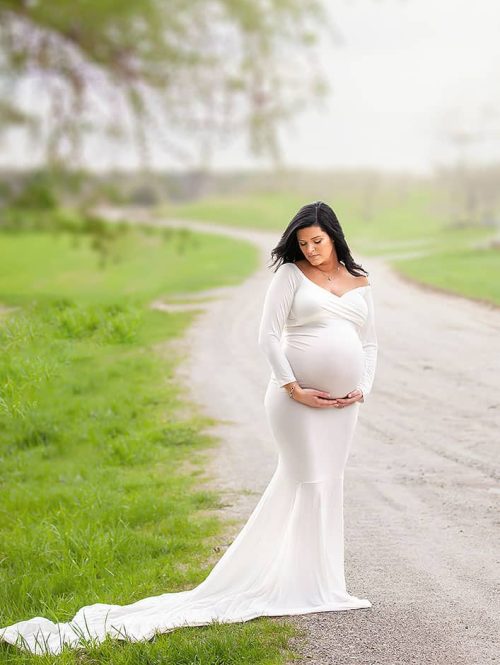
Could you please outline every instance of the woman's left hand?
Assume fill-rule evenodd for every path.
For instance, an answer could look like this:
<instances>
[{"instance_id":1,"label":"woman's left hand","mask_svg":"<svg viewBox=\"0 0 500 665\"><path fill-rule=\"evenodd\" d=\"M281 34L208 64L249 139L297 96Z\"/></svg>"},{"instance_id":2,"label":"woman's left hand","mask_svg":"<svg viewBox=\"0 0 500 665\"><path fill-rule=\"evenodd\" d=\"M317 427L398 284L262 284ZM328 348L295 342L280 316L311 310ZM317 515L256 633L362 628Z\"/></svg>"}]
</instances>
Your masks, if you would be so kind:
<instances>
[{"instance_id":1,"label":"woman's left hand","mask_svg":"<svg viewBox=\"0 0 500 665\"><path fill-rule=\"evenodd\" d=\"M337 408L343 408L350 405L363 398L363 394L361 390L355 389L342 398L336 398L336 404L332 405Z\"/></svg>"}]
</instances>

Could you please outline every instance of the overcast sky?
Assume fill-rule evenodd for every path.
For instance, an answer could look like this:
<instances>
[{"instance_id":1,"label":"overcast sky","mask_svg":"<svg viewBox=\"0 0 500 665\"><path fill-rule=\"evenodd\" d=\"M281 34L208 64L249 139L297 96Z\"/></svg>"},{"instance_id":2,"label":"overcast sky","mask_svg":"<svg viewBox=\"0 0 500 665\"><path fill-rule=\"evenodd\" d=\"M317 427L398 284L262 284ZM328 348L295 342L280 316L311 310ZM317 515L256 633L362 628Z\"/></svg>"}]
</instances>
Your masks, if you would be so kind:
<instances>
[{"instance_id":1,"label":"overcast sky","mask_svg":"<svg viewBox=\"0 0 500 665\"><path fill-rule=\"evenodd\" d=\"M492 0L345 0L328 4L343 41L343 45L323 50L323 62L328 64L332 91L326 112L308 113L294 124L293 134L286 135L286 163L304 166L374 166L386 169L406 169L426 173L436 164L456 158L457 151L444 138L443 128L462 129L479 134L467 149L466 158L477 161L500 161L500 3ZM219 156L218 163L238 163L242 158L235 149Z\"/></svg>"},{"instance_id":2,"label":"overcast sky","mask_svg":"<svg viewBox=\"0 0 500 665\"><path fill-rule=\"evenodd\" d=\"M327 2L342 43L335 45L325 43L321 51L321 61L330 81L331 94L321 110L303 113L290 129L282 132L285 165L301 167L344 167L368 166L391 170L409 170L423 173L431 171L435 165L457 157L457 149L444 140L444 128L465 130L476 134L475 141L464 148L467 158L477 161L500 161L500 3L496 0L344 0ZM128 149L104 150L102 144L93 144L87 151L88 160L96 169L111 166L133 166L133 157ZM235 142L215 155L214 167L225 169L263 165L250 156L244 142ZM16 138L16 146L11 139L0 156L0 163L28 164L33 152ZM155 166L172 165L162 156L155 160Z\"/></svg>"}]
</instances>

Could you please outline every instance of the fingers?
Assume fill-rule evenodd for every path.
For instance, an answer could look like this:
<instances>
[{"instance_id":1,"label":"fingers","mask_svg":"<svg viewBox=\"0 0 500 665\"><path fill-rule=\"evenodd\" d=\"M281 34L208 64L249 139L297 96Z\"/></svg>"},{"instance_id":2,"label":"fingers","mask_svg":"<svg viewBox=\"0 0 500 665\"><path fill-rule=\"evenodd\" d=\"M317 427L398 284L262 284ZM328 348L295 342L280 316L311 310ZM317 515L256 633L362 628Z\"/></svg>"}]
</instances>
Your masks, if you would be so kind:
<instances>
[{"instance_id":1,"label":"fingers","mask_svg":"<svg viewBox=\"0 0 500 665\"><path fill-rule=\"evenodd\" d=\"M339 398L338 401L339 406L347 406L352 404L358 401L359 398L356 395L356 397L349 399L343 398Z\"/></svg>"},{"instance_id":2,"label":"fingers","mask_svg":"<svg viewBox=\"0 0 500 665\"><path fill-rule=\"evenodd\" d=\"M355 389L342 398L338 398L338 402L341 407L349 405L354 403L358 401L361 397L362 393L359 389Z\"/></svg>"},{"instance_id":3,"label":"fingers","mask_svg":"<svg viewBox=\"0 0 500 665\"><path fill-rule=\"evenodd\" d=\"M333 402L332 406L334 406L338 408L342 408L350 405L358 401L358 396L356 396L349 399L344 397L342 398L335 398L335 399L331 401Z\"/></svg>"},{"instance_id":4,"label":"fingers","mask_svg":"<svg viewBox=\"0 0 500 665\"><path fill-rule=\"evenodd\" d=\"M318 408L329 408L336 405L336 400L333 398L328 399L326 398L318 397L316 396L314 400L315 404Z\"/></svg>"},{"instance_id":5,"label":"fingers","mask_svg":"<svg viewBox=\"0 0 500 665\"><path fill-rule=\"evenodd\" d=\"M355 389L343 397L336 398L326 391L314 390L315 406L318 408L343 408L352 404L359 400L361 396L361 391Z\"/></svg>"}]
</instances>

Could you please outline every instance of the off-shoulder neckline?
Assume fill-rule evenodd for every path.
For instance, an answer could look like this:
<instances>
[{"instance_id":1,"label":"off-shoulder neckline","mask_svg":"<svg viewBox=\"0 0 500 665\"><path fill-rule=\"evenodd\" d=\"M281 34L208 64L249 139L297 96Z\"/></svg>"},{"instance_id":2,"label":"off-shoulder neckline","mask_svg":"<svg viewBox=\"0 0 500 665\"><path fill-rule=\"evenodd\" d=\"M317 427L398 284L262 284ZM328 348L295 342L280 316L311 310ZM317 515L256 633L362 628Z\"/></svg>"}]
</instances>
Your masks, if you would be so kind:
<instances>
[{"instance_id":1,"label":"off-shoulder neckline","mask_svg":"<svg viewBox=\"0 0 500 665\"><path fill-rule=\"evenodd\" d=\"M343 298L346 295L351 292L359 289L368 288L372 285L369 284L364 285L355 287L346 291L342 294L338 295L322 287L312 280L306 276L302 270L293 262L288 262L296 268L305 280L323 291L339 299Z\"/></svg>"}]
</instances>

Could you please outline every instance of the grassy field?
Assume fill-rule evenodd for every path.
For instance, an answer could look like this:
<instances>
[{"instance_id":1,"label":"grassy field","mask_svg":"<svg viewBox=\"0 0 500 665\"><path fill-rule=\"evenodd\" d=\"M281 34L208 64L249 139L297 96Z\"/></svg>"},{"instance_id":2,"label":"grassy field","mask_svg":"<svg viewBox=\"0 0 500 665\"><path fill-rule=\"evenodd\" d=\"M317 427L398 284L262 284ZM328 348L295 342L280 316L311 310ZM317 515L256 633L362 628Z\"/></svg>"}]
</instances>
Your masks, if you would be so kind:
<instances>
[{"instance_id":1,"label":"grassy field","mask_svg":"<svg viewBox=\"0 0 500 665\"><path fill-rule=\"evenodd\" d=\"M334 197L324 197L333 207L340 221L353 256L383 256L398 272L415 280L464 296L500 305L500 251L476 249L475 244L486 240L494 234L490 228L451 228L445 222L442 204L435 193L426 188L416 188L405 193L392 192L380 195L371 215L364 213L362 203L354 196L338 195ZM276 231L277 239L299 208L311 200L297 194L265 193L248 197L211 199L189 204L163 207L157 212L158 216L217 222L223 224ZM419 251L421 256L414 256Z\"/></svg>"},{"instance_id":2,"label":"grassy field","mask_svg":"<svg viewBox=\"0 0 500 665\"><path fill-rule=\"evenodd\" d=\"M1 506L0 627L39 615L66 622L83 606L97 602L127 604L151 595L191 588L206 577L225 542L218 495L204 486L204 460L216 441L203 432L210 420L200 417L172 379L178 359L170 343L181 336L197 314L192 312L166 313L149 309L150 299L239 282L256 268L257 252L248 245L208 234L129 232L117 243L108 267L101 270L87 239L41 234L2 234L0 238L0 304L9 306L0 315L0 342L4 351L0 360L0 472ZM1 663L23 663L202 664L281 663L288 656L286 646L293 628L262 618L248 623L187 628L164 634L151 643L126 644L110 640L81 654L68 650L58 657L31 655L0 642Z\"/></svg>"},{"instance_id":3,"label":"grassy field","mask_svg":"<svg viewBox=\"0 0 500 665\"><path fill-rule=\"evenodd\" d=\"M422 257L417 260L394 261L395 267L404 275L418 282L474 299L480 299L500 306L500 250L485 250L474 252L462 250L458 251L443 252L437 256Z\"/></svg>"},{"instance_id":4,"label":"grassy field","mask_svg":"<svg viewBox=\"0 0 500 665\"><path fill-rule=\"evenodd\" d=\"M441 225L438 215L433 213L431 193L425 190L410 191L405 195L385 194L379 206L373 206L372 216L368 218L363 212L363 207L355 196L339 195L322 199L330 202L338 217L348 241L373 243L378 247L396 242L413 241L419 238L439 236ZM301 206L314 200L292 193L275 192L258 194L246 197L210 199L174 206L163 206L157 213L162 216L218 222L225 225L282 231Z\"/></svg>"}]
</instances>

